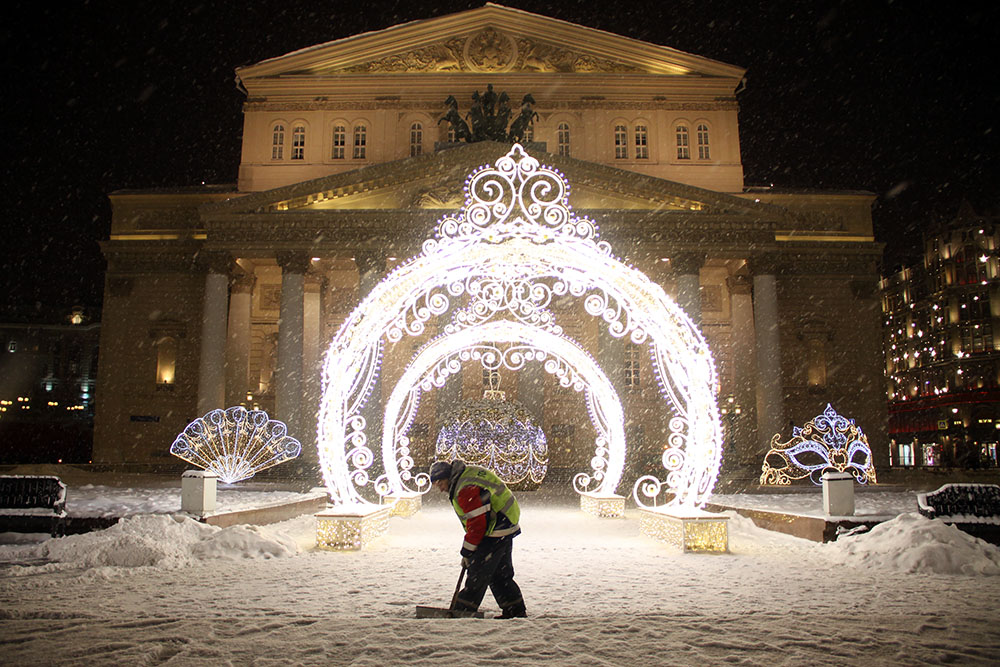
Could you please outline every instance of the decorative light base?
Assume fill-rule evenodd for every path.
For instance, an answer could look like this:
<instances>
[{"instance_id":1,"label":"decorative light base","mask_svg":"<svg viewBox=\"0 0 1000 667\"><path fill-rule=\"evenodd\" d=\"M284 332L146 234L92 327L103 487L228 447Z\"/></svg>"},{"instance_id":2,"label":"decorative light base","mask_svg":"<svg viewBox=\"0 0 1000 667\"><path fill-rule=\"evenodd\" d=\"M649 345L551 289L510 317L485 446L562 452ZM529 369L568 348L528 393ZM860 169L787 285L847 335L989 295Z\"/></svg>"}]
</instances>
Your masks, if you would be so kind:
<instances>
[{"instance_id":1,"label":"decorative light base","mask_svg":"<svg viewBox=\"0 0 1000 667\"><path fill-rule=\"evenodd\" d=\"M670 544L688 552L723 553L728 552L728 517L692 508L664 507L666 508L649 509L639 508L641 534Z\"/></svg>"},{"instance_id":2,"label":"decorative light base","mask_svg":"<svg viewBox=\"0 0 1000 667\"><path fill-rule=\"evenodd\" d=\"M617 495L600 495L580 493L580 507L583 512L603 518L620 518L624 516L625 508L625 497Z\"/></svg>"},{"instance_id":3,"label":"decorative light base","mask_svg":"<svg viewBox=\"0 0 1000 667\"><path fill-rule=\"evenodd\" d=\"M390 515L395 516L408 517L417 513L422 507L422 494L400 494L394 495L384 496L383 505L390 506Z\"/></svg>"},{"instance_id":4,"label":"decorative light base","mask_svg":"<svg viewBox=\"0 0 1000 667\"><path fill-rule=\"evenodd\" d=\"M342 506L329 508L316 514L316 542L318 548L338 551L361 550L376 538L384 534L387 530L391 508L376 506Z\"/></svg>"}]
</instances>

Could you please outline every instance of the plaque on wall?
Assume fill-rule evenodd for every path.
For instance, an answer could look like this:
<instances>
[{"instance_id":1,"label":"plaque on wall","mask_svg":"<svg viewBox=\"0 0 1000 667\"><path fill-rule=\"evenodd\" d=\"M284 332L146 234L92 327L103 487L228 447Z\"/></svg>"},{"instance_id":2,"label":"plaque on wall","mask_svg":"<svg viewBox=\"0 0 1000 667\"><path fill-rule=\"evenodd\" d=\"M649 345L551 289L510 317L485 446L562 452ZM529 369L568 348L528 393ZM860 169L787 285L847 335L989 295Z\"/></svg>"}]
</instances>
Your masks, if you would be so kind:
<instances>
[{"instance_id":1,"label":"plaque on wall","mask_svg":"<svg viewBox=\"0 0 1000 667\"><path fill-rule=\"evenodd\" d=\"M708 285L706 286L701 286L700 292L701 300L701 312L722 312L722 296L721 287L717 285Z\"/></svg>"},{"instance_id":2,"label":"plaque on wall","mask_svg":"<svg viewBox=\"0 0 1000 667\"><path fill-rule=\"evenodd\" d=\"M280 310L280 305L281 285L265 285L261 287L260 296L260 308L263 310Z\"/></svg>"}]
</instances>

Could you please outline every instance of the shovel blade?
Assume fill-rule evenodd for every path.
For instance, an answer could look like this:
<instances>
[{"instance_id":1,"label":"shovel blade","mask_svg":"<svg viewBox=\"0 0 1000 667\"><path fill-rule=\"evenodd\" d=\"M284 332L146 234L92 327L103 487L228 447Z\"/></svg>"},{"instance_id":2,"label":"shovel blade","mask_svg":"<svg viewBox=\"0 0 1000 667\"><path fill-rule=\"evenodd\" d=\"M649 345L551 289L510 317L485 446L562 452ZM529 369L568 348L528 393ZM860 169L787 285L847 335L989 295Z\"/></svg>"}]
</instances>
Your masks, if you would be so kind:
<instances>
[{"instance_id":1,"label":"shovel blade","mask_svg":"<svg viewBox=\"0 0 1000 667\"><path fill-rule=\"evenodd\" d=\"M456 610L417 605L416 610L416 618L484 618L483 612L479 611Z\"/></svg>"}]
</instances>

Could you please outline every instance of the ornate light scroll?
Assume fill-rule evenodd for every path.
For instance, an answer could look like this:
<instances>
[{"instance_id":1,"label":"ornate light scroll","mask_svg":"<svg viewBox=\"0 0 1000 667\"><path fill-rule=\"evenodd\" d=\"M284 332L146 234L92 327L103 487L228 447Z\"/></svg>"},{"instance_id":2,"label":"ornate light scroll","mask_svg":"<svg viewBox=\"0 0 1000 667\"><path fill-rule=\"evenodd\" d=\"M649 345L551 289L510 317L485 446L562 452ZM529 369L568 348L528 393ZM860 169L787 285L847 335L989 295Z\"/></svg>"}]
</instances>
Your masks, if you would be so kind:
<instances>
[{"instance_id":1,"label":"ornate light scroll","mask_svg":"<svg viewBox=\"0 0 1000 667\"><path fill-rule=\"evenodd\" d=\"M600 239L594 221L575 215L569 205L569 183L557 170L543 166L516 144L494 164L475 169L465 181L463 209L439 220L434 237L424 241L421 253L402 264L375 287L343 324L327 352L319 427L320 462L329 492L335 503L366 503L374 493L402 491L411 480L424 489L427 481L409 469L414 464L403 439L423 382L438 385L487 341L504 342L542 359L546 371L584 379L573 387L586 391L591 420L598 435L591 470L578 474L573 483L578 491L614 495L623 471L626 448L621 403L603 372L577 343L567 338L548 307L553 297L582 299L587 313L604 321L610 334L648 347L671 427L662 485L670 491L673 504L700 506L707 501L715 482L721 453L722 432L716 403L717 375L705 338L660 286L613 255L610 244ZM380 348L424 332L432 318L451 316L440 338L414 357L386 405L382 434L370 434L361 415L381 362ZM380 436L381 457L375 455L372 439Z\"/></svg>"}]
</instances>

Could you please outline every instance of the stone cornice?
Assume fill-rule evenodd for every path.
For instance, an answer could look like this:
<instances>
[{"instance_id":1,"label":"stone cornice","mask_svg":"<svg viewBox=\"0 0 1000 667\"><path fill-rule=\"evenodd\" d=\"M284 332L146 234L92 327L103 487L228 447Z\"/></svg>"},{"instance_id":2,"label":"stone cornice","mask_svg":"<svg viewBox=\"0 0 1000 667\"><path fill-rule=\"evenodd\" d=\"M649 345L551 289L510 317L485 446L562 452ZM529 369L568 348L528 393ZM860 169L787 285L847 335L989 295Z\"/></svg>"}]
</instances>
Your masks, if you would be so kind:
<instances>
[{"instance_id":1,"label":"stone cornice","mask_svg":"<svg viewBox=\"0 0 1000 667\"><path fill-rule=\"evenodd\" d=\"M258 101L246 102L243 107L244 113L262 112L279 113L318 111L340 112L345 111L392 110L421 111L433 117L443 116L443 109L438 100L432 104L422 101L382 99L360 100L320 100L312 99L299 101ZM646 100L627 99L617 100L580 99L576 100L555 101L535 110L543 117L555 113L589 110L630 110L702 112L719 111L738 111L740 105L734 100L678 101L650 99Z\"/></svg>"},{"instance_id":2,"label":"stone cornice","mask_svg":"<svg viewBox=\"0 0 1000 667\"><path fill-rule=\"evenodd\" d=\"M206 268L198 263L198 255L202 248L202 244L188 241L170 241L148 242L126 241L103 241L100 245L103 253L108 262L108 274L147 273L204 272Z\"/></svg>"}]
</instances>

